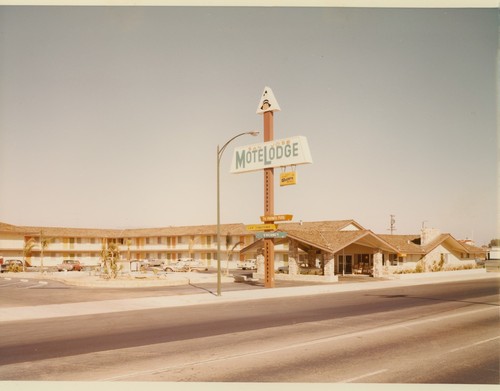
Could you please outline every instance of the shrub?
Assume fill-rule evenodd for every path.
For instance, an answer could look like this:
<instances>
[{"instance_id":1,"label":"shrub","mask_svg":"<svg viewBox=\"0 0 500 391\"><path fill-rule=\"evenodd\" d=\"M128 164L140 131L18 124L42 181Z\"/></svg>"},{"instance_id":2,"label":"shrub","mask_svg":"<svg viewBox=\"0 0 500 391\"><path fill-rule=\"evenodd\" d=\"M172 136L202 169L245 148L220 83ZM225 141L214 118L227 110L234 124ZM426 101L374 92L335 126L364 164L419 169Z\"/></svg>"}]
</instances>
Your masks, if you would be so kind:
<instances>
[{"instance_id":1,"label":"shrub","mask_svg":"<svg viewBox=\"0 0 500 391\"><path fill-rule=\"evenodd\" d=\"M118 264L119 256L120 255L118 247L115 243L108 243L107 246L103 246L102 253L103 271L104 273L103 277L109 279L113 279L117 277L118 273L121 269L121 265Z\"/></svg>"},{"instance_id":2,"label":"shrub","mask_svg":"<svg viewBox=\"0 0 500 391\"><path fill-rule=\"evenodd\" d=\"M422 261L418 261L416 266L415 268L415 272L418 273L423 273L425 270L425 266L423 262Z\"/></svg>"}]
</instances>

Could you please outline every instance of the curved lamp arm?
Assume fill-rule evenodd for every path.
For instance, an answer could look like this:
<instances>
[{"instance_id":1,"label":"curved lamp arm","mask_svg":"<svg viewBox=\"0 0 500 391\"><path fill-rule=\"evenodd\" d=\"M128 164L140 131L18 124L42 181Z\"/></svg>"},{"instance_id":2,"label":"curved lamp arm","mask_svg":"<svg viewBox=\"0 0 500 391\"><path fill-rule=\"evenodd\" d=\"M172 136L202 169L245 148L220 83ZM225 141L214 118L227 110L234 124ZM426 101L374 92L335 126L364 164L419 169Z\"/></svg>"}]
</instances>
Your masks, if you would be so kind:
<instances>
[{"instance_id":1,"label":"curved lamp arm","mask_svg":"<svg viewBox=\"0 0 500 391\"><path fill-rule=\"evenodd\" d=\"M241 136L245 135L249 134L248 135L256 136L261 132L257 131L250 131L248 132L244 132L237 135L233 137L225 143L222 147L223 148L218 148L218 159L220 160L221 157L224 151L229 144L235 139Z\"/></svg>"},{"instance_id":2,"label":"curved lamp arm","mask_svg":"<svg viewBox=\"0 0 500 391\"><path fill-rule=\"evenodd\" d=\"M227 146L235 139L239 137L245 135L249 135L256 136L261 132L257 131L251 131L238 134L225 143L220 149L217 145L217 296L221 296L221 261L220 230L220 161L223 153Z\"/></svg>"}]
</instances>

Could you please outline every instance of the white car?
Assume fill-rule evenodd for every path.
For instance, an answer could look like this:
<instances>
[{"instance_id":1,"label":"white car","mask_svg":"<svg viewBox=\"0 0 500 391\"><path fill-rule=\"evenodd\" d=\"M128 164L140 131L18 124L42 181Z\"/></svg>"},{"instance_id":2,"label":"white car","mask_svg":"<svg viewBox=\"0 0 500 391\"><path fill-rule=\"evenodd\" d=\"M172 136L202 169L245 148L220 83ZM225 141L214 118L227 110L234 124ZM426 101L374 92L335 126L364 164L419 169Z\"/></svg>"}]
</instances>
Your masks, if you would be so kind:
<instances>
[{"instance_id":1,"label":"white car","mask_svg":"<svg viewBox=\"0 0 500 391\"><path fill-rule=\"evenodd\" d=\"M169 264L163 263L163 269L168 272L187 272L194 271L207 270L206 266L205 266L200 262L189 258L187 259L179 259L177 262Z\"/></svg>"}]
</instances>

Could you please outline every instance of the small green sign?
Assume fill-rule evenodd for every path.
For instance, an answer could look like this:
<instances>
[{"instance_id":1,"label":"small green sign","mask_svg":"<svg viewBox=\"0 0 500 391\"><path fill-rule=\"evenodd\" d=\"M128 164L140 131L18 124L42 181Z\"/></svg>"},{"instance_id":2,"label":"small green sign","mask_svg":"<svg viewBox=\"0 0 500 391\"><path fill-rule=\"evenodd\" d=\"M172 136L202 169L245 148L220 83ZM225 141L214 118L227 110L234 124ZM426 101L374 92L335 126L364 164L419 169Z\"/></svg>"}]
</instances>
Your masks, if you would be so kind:
<instances>
[{"instance_id":1,"label":"small green sign","mask_svg":"<svg viewBox=\"0 0 500 391\"><path fill-rule=\"evenodd\" d=\"M255 235L256 239L266 239L285 238L287 237L287 233L285 232L257 232Z\"/></svg>"}]
</instances>

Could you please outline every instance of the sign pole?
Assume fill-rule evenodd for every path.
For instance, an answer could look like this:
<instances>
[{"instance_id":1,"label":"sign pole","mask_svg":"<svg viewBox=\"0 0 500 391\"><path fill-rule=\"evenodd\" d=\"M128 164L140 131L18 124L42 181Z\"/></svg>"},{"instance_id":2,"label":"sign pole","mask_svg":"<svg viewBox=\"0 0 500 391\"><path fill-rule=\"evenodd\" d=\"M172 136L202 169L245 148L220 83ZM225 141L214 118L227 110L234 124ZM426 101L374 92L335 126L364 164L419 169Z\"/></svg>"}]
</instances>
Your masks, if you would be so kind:
<instances>
[{"instance_id":1,"label":"sign pole","mask_svg":"<svg viewBox=\"0 0 500 391\"><path fill-rule=\"evenodd\" d=\"M274 168L266 168L264 171L264 216L274 216ZM265 238L264 243L265 269L265 288L272 288L275 286L274 279L274 240L271 238ZM266 111L263 113L264 127L264 142L273 141L274 137L273 120L273 111ZM268 221L272 224L275 221Z\"/></svg>"},{"instance_id":2,"label":"sign pole","mask_svg":"<svg viewBox=\"0 0 500 391\"><path fill-rule=\"evenodd\" d=\"M273 118L274 111L280 111L280 108L276 100L272 91L269 87L265 87L264 91L259 102L257 110L257 114L263 114L264 128L264 143L274 141ZM275 222L274 211L274 167L264 167L264 218L271 224ZM264 242L265 272L264 285L267 288L273 288L275 284L274 267L274 238L265 237Z\"/></svg>"}]
</instances>

